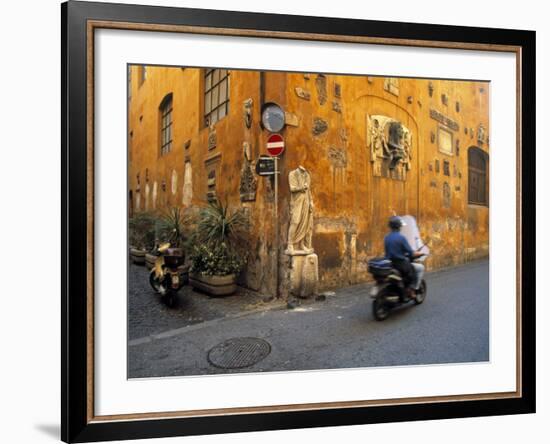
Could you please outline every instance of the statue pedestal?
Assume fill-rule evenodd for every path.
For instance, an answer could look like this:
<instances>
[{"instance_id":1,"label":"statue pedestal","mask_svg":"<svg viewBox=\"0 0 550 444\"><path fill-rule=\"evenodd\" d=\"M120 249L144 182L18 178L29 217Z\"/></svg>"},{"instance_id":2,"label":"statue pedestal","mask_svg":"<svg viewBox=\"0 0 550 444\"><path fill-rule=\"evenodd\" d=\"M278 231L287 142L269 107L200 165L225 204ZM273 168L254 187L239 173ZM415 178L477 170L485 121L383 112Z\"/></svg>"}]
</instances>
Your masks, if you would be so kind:
<instances>
[{"instance_id":1,"label":"statue pedestal","mask_svg":"<svg viewBox=\"0 0 550 444\"><path fill-rule=\"evenodd\" d=\"M318 285L318 257L315 253L311 253L308 251L298 251L288 252L291 260L290 269L290 293L295 296L302 298L306 298L316 294Z\"/></svg>"}]
</instances>

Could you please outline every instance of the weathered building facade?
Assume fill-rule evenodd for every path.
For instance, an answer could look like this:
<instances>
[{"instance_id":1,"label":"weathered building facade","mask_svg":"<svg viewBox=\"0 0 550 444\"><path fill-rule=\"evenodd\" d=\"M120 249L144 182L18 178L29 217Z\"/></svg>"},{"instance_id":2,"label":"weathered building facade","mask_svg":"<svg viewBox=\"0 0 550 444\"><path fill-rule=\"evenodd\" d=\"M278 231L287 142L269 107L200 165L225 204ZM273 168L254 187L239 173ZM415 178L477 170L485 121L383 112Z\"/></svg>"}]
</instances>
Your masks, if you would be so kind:
<instances>
[{"instance_id":1,"label":"weathered building facade","mask_svg":"<svg viewBox=\"0 0 550 444\"><path fill-rule=\"evenodd\" d=\"M288 258L284 253L288 231L290 191L288 181L289 172L301 165L309 172L314 209L312 245L319 258L319 288L323 290L369 280L367 258L381 254L389 216L396 214L409 214L416 217L424 240L432 250L427 266L434 268L461 263L489 255L489 84L485 82L409 79L402 78L164 67L131 66L129 70L129 155L128 198L130 215L140 211L156 211L175 206L193 209L215 196L235 208L246 208L253 228L251 254L242 278L243 285L255 290L284 297L288 290ZM278 214L274 217L274 179L255 175L255 164L265 148L269 132L262 128L260 114L263 104L275 102L285 111L285 151L279 162ZM279 247L275 245L275 230L279 232Z\"/></svg>"}]
</instances>

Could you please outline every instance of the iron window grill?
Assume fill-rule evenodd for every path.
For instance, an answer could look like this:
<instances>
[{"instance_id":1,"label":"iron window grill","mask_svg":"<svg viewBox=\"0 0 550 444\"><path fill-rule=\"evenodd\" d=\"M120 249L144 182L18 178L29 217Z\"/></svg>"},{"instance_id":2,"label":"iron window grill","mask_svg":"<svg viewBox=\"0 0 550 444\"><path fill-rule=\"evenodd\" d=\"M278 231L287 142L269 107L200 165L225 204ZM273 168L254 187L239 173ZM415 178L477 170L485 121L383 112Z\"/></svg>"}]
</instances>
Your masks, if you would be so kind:
<instances>
[{"instance_id":1,"label":"iron window grill","mask_svg":"<svg viewBox=\"0 0 550 444\"><path fill-rule=\"evenodd\" d=\"M204 120L205 126L210 126L220 120L228 114L229 108L229 71L226 69L205 69L204 74L205 95L204 98Z\"/></svg>"},{"instance_id":2,"label":"iron window grill","mask_svg":"<svg viewBox=\"0 0 550 444\"><path fill-rule=\"evenodd\" d=\"M161 141L160 152L161 156L166 154L170 152L172 147L172 117L173 105L172 94L168 94L163 100L160 107L161 125Z\"/></svg>"}]
</instances>

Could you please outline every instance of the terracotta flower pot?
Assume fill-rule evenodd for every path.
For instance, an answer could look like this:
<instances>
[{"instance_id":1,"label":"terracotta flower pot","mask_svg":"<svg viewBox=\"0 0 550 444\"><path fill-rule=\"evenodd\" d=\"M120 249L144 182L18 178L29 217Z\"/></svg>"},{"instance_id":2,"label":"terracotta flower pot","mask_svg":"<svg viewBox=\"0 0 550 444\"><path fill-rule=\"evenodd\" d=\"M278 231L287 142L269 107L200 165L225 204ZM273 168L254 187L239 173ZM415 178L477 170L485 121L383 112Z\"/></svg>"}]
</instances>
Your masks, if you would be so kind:
<instances>
[{"instance_id":1,"label":"terracotta flower pot","mask_svg":"<svg viewBox=\"0 0 550 444\"><path fill-rule=\"evenodd\" d=\"M148 269L152 269L158 256L155 255L150 253L146 253L145 256L145 264Z\"/></svg>"},{"instance_id":2,"label":"terracotta flower pot","mask_svg":"<svg viewBox=\"0 0 550 444\"><path fill-rule=\"evenodd\" d=\"M144 265L145 263L145 259L146 251L135 248L130 248L130 256L133 263L139 265Z\"/></svg>"},{"instance_id":3,"label":"terracotta flower pot","mask_svg":"<svg viewBox=\"0 0 550 444\"><path fill-rule=\"evenodd\" d=\"M198 273L189 273L189 282L193 288L195 288L205 292L213 296L223 296L232 294L237 290L236 279L236 275L234 274L223 276L219 276L215 275L209 276Z\"/></svg>"}]
</instances>

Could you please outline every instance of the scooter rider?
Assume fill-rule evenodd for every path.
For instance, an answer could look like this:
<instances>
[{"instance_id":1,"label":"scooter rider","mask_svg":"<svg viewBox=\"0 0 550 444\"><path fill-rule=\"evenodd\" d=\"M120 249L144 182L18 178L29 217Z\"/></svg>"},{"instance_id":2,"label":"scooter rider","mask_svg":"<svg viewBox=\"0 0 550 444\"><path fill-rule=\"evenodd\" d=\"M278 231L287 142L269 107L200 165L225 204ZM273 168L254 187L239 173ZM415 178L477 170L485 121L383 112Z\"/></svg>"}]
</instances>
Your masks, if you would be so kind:
<instances>
[{"instance_id":1,"label":"scooter rider","mask_svg":"<svg viewBox=\"0 0 550 444\"><path fill-rule=\"evenodd\" d=\"M399 270L404 280L405 287L407 288L408 296L412 298L415 294L414 289L418 289L420 284L424 269L423 264L411 263L411 260L422 255L421 253L413 251L405 237L400 232L401 227L404 225L403 220L398 216L394 216L389 219L389 225L391 232L386 235L384 239L385 253L386 257L391 260L394 267Z\"/></svg>"}]
</instances>

